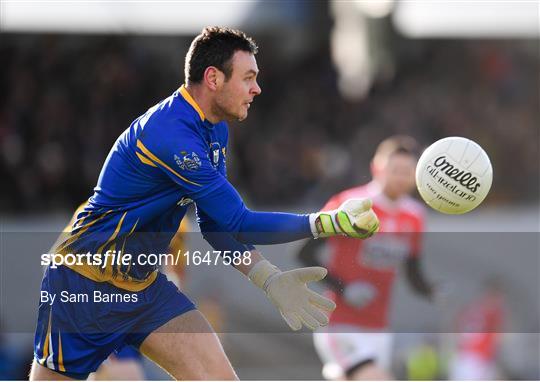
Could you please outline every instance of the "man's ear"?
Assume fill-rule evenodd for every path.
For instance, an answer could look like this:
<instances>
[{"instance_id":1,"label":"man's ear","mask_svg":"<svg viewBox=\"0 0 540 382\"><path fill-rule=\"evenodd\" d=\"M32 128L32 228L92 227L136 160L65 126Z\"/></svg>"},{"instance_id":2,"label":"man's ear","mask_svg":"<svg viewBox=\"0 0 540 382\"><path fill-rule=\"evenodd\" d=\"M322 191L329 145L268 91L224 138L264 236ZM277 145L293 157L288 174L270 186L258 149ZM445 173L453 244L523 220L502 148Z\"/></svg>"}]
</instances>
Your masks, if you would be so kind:
<instances>
[{"instance_id":1,"label":"man's ear","mask_svg":"<svg viewBox=\"0 0 540 382\"><path fill-rule=\"evenodd\" d=\"M225 79L224 73L214 66L210 66L205 69L204 75L204 83L210 90L215 91L219 89L222 85Z\"/></svg>"}]
</instances>

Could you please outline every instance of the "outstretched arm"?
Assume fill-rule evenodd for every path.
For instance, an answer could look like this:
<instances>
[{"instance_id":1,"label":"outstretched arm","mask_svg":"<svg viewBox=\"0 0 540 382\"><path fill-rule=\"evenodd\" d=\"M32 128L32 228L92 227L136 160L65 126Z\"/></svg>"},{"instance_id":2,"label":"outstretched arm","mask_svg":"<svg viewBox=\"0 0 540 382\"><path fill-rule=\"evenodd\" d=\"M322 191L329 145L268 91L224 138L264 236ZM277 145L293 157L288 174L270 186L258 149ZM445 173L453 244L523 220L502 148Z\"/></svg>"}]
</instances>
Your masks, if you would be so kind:
<instances>
[{"instance_id":1,"label":"outstretched arm","mask_svg":"<svg viewBox=\"0 0 540 382\"><path fill-rule=\"evenodd\" d=\"M367 200L356 200L349 203L345 202L341 207L333 211L315 213L308 215L272 212L259 212L249 210L238 193L225 177L214 166L210 160L206 143L191 126L172 125L168 127L170 135L165 140L160 136L153 136L151 130L141 139L137 141L137 154L162 171L179 186L180 196L185 196L192 199L200 210L214 223L219 232L226 232L242 243L261 244L274 244L288 242L310 237L325 237L341 234L361 238L369 237L378 230L378 220L371 207L371 202ZM184 163L189 158L189 167Z\"/></svg>"},{"instance_id":2,"label":"outstretched arm","mask_svg":"<svg viewBox=\"0 0 540 382\"><path fill-rule=\"evenodd\" d=\"M378 230L379 224L378 220L372 209L372 202L368 199L349 199L335 210L314 213L307 215L273 212L259 212L249 210L244 204L239 194L223 175L216 173L216 180L220 187L212 187L212 191L200 195L196 193L192 195L204 220L212 221L219 232L227 232L231 234L239 241L243 243L260 244L273 244L289 242L310 237L327 237L337 235L344 235L357 238L366 238L371 236Z\"/></svg>"}]
</instances>

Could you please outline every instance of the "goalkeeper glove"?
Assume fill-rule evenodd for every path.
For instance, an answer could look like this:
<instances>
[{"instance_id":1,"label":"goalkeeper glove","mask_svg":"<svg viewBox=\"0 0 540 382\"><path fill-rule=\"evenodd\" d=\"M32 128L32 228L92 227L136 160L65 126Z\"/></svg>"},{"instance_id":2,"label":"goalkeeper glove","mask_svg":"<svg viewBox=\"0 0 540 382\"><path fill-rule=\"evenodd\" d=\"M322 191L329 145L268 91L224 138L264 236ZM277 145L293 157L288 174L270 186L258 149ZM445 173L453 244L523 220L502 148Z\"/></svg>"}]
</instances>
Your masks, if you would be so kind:
<instances>
[{"instance_id":1,"label":"goalkeeper glove","mask_svg":"<svg viewBox=\"0 0 540 382\"><path fill-rule=\"evenodd\" d=\"M379 222L375 213L372 209L372 203L370 199L347 199L338 209L331 211L318 212L309 215L311 228L313 234L315 238L326 237L337 235L343 235L355 238L365 239L370 237L378 231L379 227Z\"/></svg>"},{"instance_id":2,"label":"goalkeeper glove","mask_svg":"<svg viewBox=\"0 0 540 382\"><path fill-rule=\"evenodd\" d=\"M283 272L278 268L266 260L262 260L255 265L250 271L248 276L251 281L265 292L270 301L276 306L284 319L293 330L299 330L304 325L312 330L328 325L328 316L323 311L330 313L334 310L336 306L334 302L307 288L306 283L321 280L326 276L327 270L322 267L315 267L301 268Z\"/></svg>"}]
</instances>

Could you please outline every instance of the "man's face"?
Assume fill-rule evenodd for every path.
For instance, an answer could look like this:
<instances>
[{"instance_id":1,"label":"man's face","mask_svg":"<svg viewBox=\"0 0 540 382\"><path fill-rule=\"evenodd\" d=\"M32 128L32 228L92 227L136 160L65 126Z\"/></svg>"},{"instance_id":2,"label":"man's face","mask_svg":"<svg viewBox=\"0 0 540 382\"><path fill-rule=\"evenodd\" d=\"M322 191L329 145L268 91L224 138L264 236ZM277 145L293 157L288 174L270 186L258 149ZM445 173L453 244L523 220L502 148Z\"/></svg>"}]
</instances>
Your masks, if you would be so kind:
<instances>
[{"instance_id":1,"label":"man's face","mask_svg":"<svg viewBox=\"0 0 540 382\"><path fill-rule=\"evenodd\" d=\"M415 183L415 170L417 161L415 157L412 155L401 153L397 153L390 156L379 175L378 180L382 185L385 194L391 198L396 199L409 193L414 189Z\"/></svg>"},{"instance_id":2,"label":"man's face","mask_svg":"<svg viewBox=\"0 0 540 382\"><path fill-rule=\"evenodd\" d=\"M214 106L215 113L225 120L231 121L236 120L241 121L247 117L250 104L256 96L261 93L261 89L256 81L259 70L254 55L244 51L238 51L233 55L232 62L232 72L231 77L223 82L216 95Z\"/></svg>"}]
</instances>

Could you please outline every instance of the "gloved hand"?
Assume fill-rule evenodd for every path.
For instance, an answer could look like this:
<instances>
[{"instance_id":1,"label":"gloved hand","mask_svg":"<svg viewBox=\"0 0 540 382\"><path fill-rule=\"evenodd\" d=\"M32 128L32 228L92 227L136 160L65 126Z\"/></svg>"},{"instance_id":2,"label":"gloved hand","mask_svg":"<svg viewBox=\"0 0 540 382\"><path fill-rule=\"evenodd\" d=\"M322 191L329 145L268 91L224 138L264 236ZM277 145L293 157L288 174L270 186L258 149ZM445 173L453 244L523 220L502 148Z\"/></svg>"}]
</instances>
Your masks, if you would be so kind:
<instances>
[{"instance_id":1,"label":"gloved hand","mask_svg":"<svg viewBox=\"0 0 540 382\"><path fill-rule=\"evenodd\" d=\"M366 239L370 237L378 231L379 227L379 222L375 213L372 209L372 201L369 199L347 199L338 209L331 211L327 211L310 214L310 223L312 232L315 238L332 236L342 234L354 238Z\"/></svg>"},{"instance_id":2,"label":"gloved hand","mask_svg":"<svg viewBox=\"0 0 540 382\"><path fill-rule=\"evenodd\" d=\"M294 330L299 330L304 325L312 330L328 325L328 316L323 312L330 313L337 307L334 302L307 288L306 283L322 280L327 275L327 270L322 267L315 267L301 268L283 272L266 260L262 260L251 269L248 276L251 281L265 292L270 301L277 307L287 324Z\"/></svg>"},{"instance_id":3,"label":"gloved hand","mask_svg":"<svg viewBox=\"0 0 540 382\"><path fill-rule=\"evenodd\" d=\"M347 285L346 286L343 293L343 297L347 304L353 307L357 308L361 308L365 306L371 302L376 296L377 290L370 284L365 282L357 281L358 282L353 282Z\"/></svg>"}]
</instances>

